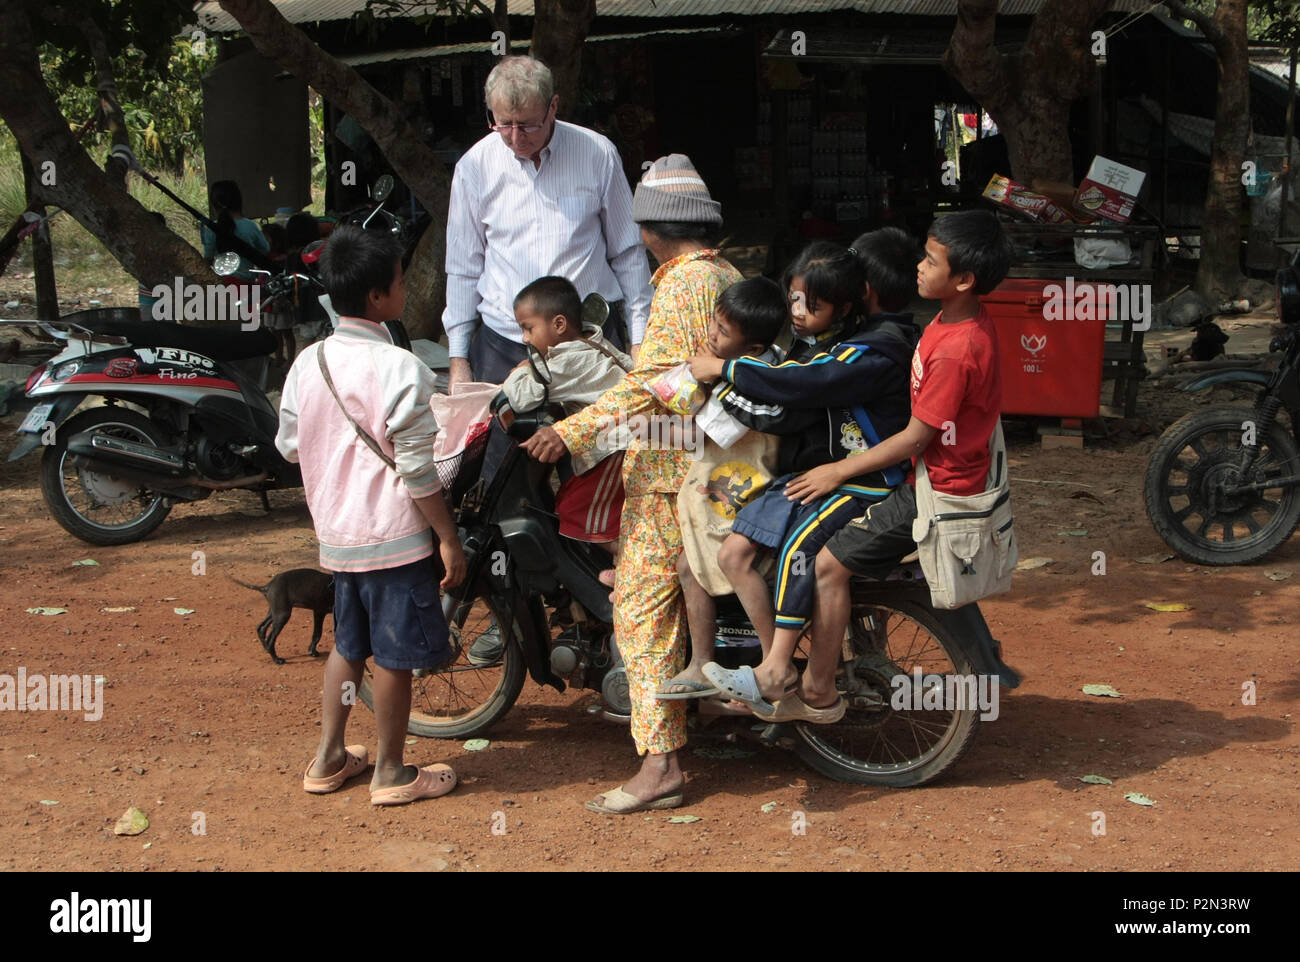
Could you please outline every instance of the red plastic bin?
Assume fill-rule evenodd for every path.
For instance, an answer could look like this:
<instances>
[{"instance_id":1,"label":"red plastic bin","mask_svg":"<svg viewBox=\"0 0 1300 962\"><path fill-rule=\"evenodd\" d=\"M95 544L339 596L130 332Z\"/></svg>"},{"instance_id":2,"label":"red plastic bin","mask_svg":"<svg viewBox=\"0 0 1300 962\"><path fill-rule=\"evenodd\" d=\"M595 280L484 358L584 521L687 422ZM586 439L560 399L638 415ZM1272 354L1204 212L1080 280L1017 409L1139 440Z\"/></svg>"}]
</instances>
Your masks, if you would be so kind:
<instances>
[{"instance_id":1,"label":"red plastic bin","mask_svg":"<svg viewBox=\"0 0 1300 962\"><path fill-rule=\"evenodd\" d=\"M1002 413L1059 417L1089 418L1098 417L1108 303L1096 304L1096 291L1091 296L1096 307L1091 318L1078 319L1067 296L1067 279L1007 279L982 300L997 328L1003 392ZM1053 294L1052 285L1060 288L1054 313L1060 313L1063 319L1048 319L1046 307ZM1079 305L1079 291L1093 283L1074 281L1075 305Z\"/></svg>"}]
</instances>

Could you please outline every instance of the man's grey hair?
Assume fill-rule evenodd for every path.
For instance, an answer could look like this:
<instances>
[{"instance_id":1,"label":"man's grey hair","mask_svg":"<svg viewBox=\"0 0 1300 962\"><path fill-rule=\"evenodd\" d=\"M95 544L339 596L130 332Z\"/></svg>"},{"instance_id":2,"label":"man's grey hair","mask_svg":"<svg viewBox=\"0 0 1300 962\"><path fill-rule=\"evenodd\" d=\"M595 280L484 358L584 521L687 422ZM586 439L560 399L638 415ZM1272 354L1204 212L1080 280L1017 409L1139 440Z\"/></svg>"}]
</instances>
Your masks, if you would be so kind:
<instances>
[{"instance_id":1,"label":"man's grey hair","mask_svg":"<svg viewBox=\"0 0 1300 962\"><path fill-rule=\"evenodd\" d=\"M549 105L554 93L554 80L552 72L544 63L529 56L512 56L502 59L489 73L485 85L485 98L490 108L495 95L500 101L502 107L516 110L536 103L543 106Z\"/></svg>"}]
</instances>

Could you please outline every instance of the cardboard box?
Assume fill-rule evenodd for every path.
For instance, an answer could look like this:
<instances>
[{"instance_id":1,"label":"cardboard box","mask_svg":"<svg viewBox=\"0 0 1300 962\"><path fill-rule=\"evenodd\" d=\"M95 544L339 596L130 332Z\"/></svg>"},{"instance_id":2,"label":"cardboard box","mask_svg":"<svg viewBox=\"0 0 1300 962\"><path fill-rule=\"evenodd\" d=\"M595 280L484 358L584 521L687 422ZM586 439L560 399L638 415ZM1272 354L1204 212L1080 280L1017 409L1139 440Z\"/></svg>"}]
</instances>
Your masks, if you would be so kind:
<instances>
[{"instance_id":1,"label":"cardboard box","mask_svg":"<svg viewBox=\"0 0 1300 962\"><path fill-rule=\"evenodd\" d=\"M1002 175L994 174L982 195L986 198L1007 207L1013 211L1031 220L1049 224L1067 223L1072 220L1070 213L1056 204L1045 195L1030 191L1022 185Z\"/></svg>"},{"instance_id":2,"label":"cardboard box","mask_svg":"<svg viewBox=\"0 0 1300 962\"><path fill-rule=\"evenodd\" d=\"M1131 217L1146 177L1146 173L1096 155L1075 196L1075 207L1081 212L1119 223L1126 223Z\"/></svg>"}]
</instances>

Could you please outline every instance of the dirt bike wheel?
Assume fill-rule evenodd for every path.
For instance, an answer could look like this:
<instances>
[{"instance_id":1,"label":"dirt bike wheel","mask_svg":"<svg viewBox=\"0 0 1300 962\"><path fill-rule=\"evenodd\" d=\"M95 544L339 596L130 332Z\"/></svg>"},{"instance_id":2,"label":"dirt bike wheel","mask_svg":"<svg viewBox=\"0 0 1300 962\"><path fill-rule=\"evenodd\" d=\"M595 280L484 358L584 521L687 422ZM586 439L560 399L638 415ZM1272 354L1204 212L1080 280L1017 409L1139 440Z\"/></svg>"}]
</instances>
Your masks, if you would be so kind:
<instances>
[{"instance_id":1,"label":"dirt bike wheel","mask_svg":"<svg viewBox=\"0 0 1300 962\"><path fill-rule=\"evenodd\" d=\"M67 439L90 429L147 445L162 446L165 442L162 430L141 413L118 406L103 406L84 411L65 422L55 435L55 443L46 447L41 463L41 485L44 498L55 520L72 535L89 543L102 546L122 545L139 541L160 526L172 509L163 495L149 491L138 483L118 478L109 473L76 467L67 452Z\"/></svg>"},{"instance_id":2,"label":"dirt bike wheel","mask_svg":"<svg viewBox=\"0 0 1300 962\"><path fill-rule=\"evenodd\" d=\"M930 782L950 769L970 746L979 725L980 708L897 710L890 706L894 690L890 680L897 675L910 675L918 666L924 675L972 675L970 662L957 643L938 622L926 601L905 597L901 584L899 592L887 600L873 596L867 604L855 596L838 687L850 705L843 719L832 726L795 722L795 751L803 761L822 774L841 782L892 787L911 787Z\"/></svg>"},{"instance_id":3,"label":"dirt bike wheel","mask_svg":"<svg viewBox=\"0 0 1300 962\"><path fill-rule=\"evenodd\" d=\"M521 692L526 672L515 619L517 615L504 600L477 592L462 603L456 593L444 595L443 610L448 622L454 658L437 670L421 676L412 677L412 701L408 732L413 735L434 738L466 738L484 734L510 710ZM500 627L504 644L500 658L488 665L476 666L468 660L473 642L494 622ZM358 692L361 701L373 711L373 690L371 670L368 666Z\"/></svg>"},{"instance_id":4,"label":"dirt bike wheel","mask_svg":"<svg viewBox=\"0 0 1300 962\"><path fill-rule=\"evenodd\" d=\"M1244 434L1256 416L1252 410L1243 408L1216 408L1183 416L1162 435L1149 461L1145 482L1145 503L1149 519L1162 539L1185 560L1208 566L1240 565L1260 560L1284 543L1300 523L1300 487L1278 487L1227 498L1220 487L1239 462ZM1294 474L1300 469L1300 452L1286 425L1275 420L1266 436L1256 438L1260 452L1252 469L1251 484Z\"/></svg>"}]
</instances>

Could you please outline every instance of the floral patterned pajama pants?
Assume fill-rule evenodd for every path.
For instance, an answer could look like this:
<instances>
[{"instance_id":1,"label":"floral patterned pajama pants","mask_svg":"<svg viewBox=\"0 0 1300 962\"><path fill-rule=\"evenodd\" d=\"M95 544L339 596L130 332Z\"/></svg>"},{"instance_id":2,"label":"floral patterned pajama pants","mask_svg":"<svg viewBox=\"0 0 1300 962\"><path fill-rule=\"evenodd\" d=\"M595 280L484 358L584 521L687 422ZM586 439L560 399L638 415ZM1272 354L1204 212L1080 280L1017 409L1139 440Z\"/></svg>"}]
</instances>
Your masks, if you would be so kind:
<instances>
[{"instance_id":1,"label":"floral patterned pajama pants","mask_svg":"<svg viewBox=\"0 0 1300 962\"><path fill-rule=\"evenodd\" d=\"M623 512L614 606L615 637L626 667L631 703L631 729L638 753L665 754L686 745L685 702L661 701L654 698L655 691L684 665L688 635L685 608L677 573L677 559L683 547L676 509L677 493L650 493L627 497Z\"/></svg>"}]
</instances>

